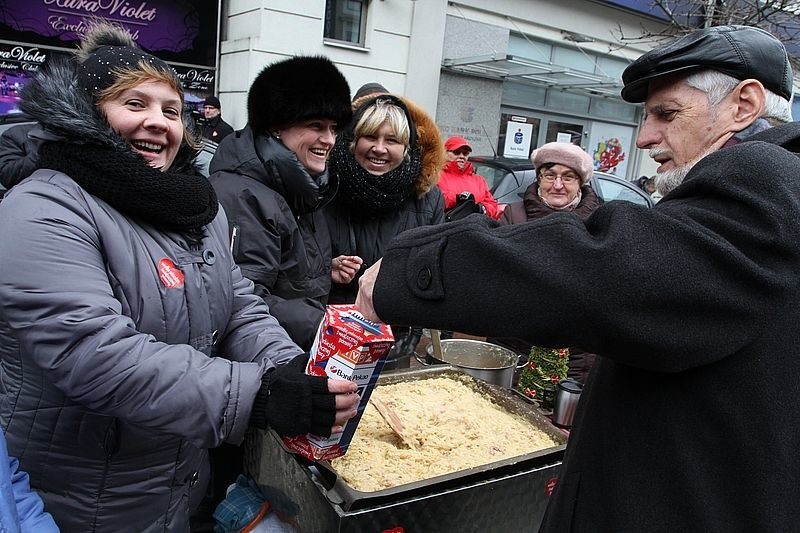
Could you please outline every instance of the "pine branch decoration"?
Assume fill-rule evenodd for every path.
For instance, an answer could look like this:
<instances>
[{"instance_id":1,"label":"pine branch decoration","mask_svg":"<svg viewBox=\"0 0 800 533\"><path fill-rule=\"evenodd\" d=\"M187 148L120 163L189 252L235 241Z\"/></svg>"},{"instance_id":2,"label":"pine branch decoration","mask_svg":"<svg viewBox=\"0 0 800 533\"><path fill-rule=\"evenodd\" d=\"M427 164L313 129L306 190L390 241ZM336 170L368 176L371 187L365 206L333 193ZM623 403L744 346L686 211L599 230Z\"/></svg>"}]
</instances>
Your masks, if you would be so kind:
<instances>
[{"instance_id":1,"label":"pine branch decoration","mask_svg":"<svg viewBox=\"0 0 800 533\"><path fill-rule=\"evenodd\" d=\"M567 376L569 352L568 348L546 348L534 346L531 350L528 362L521 372L517 389L530 398L540 401L544 399L546 389L553 390L557 385L559 381Z\"/></svg>"}]
</instances>

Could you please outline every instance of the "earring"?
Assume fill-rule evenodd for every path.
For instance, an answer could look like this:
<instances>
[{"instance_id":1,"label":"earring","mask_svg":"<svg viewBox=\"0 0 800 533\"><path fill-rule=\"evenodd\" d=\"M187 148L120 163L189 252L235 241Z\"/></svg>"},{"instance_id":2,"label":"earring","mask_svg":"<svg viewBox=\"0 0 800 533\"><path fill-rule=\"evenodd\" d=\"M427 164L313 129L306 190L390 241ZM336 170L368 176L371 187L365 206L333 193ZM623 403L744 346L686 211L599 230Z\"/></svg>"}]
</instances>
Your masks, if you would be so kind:
<instances>
[{"instance_id":1,"label":"earring","mask_svg":"<svg viewBox=\"0 0 800 533\"><path fill-rule=\"evenodd\" d=\"M281 139L281 137L279 133L278 132L274 132L273 135L276 139Z\"/></svg>"}]
</instances>

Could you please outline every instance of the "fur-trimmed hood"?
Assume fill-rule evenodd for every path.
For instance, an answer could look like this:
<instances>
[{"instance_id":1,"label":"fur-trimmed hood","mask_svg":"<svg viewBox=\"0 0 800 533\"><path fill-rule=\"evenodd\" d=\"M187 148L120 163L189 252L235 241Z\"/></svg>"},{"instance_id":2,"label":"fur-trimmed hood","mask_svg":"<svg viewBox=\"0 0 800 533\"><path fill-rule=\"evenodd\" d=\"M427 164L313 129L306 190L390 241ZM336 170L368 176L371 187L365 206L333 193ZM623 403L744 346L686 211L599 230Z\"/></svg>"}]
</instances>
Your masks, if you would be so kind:
<instances>
[{"instance_id":1,"label":"fur-trimmed hood","mask_svg":"<svg viewBox=\"0 0 800 533\"><path fill-rule=\"evenodd\" d=\"M113 148L114 150L135 153L124 139L112 129L103 115L97 110L86 92L77 89L76 80L77 75L75 63L64 58L56 58L43 69L23 88L20 110L39 124L44 132L43 141L56 141L77 144L91 144ZM194 163L198 150L193 149L184 142L181 147L171 168L178 171L196 170Z\"/></svg>"},{"instance_id":2,"label":"fur-trimmed hood","mask_svg":"<svg viewBox=\"0 0 800 533\"><path fill-rule=\"evenodd\" d=\"M438 182L440 172L446 162L446 156L443 145L443 141L438 127L435 122L421 107L405 97L395 96L405 104L416 127L417 141L421 149L421 159L422 167L419 178L415 181L415 190L418 196L428 193ZM354 111L380 94L373 93L354 100L352 106Z\"/></svg>"}]
</instances>

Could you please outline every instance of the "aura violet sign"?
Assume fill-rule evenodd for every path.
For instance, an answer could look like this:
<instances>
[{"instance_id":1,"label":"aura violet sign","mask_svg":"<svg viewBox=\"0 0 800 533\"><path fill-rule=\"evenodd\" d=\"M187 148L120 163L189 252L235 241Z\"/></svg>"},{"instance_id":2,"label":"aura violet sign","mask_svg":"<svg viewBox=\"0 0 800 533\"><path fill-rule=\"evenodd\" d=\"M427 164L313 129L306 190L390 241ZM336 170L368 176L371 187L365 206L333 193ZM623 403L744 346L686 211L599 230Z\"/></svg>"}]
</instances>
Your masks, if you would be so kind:
<instances>
[{"instance_id":1,"label":"aura violet sign","mask_svg":"<svg viewBox=\"0 0 800 533\"><path fill-rule=\"evenodd\" d=\"M187 91L187 104L201 100L214 90L218 27L218 0L0 0L0 115L15 113L18 92L28 78L41 68L49 57L74 50L81 34L85 32L92 19L98 18L113 21L127 28L141 48L171 63L181 78Z\"/></svg>"},{"instance_id":2,"label":"aura violet sign","mask_svg":"<svg viewBox=\"0 0 800 533\"><path fill-rule=\"evenodd\" d=\"M59 47L74 48L75 42L93 18L101 18L119 23L128 29L142 48L168 61L207 66L214 66L218 18L218 1L154 0L0 0L0 33L3 39Z\"/></svg>"}]
</instances>

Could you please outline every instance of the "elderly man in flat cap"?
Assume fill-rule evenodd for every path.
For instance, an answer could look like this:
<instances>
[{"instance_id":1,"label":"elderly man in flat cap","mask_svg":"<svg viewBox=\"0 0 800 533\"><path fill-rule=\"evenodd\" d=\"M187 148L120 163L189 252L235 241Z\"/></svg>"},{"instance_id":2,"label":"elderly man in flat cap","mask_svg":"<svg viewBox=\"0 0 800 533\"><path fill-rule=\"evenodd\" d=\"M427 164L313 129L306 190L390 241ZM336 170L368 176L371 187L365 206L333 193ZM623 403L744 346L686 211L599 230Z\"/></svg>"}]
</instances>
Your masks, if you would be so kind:
<instances>
[{"instance_id":1,"label":"elderly man in flat cap","mask_svg":"<svg viewBox=\"0 0 800 533\"><path fill-rule=\"evenodd\" d=\"M358 304L367 317L393 323L411 322L481 335L526 337L539 346L576 345L599 355L577 411L557 485L541 527L542 531L796 531L800 517L800 273L800 158L800 123L790 123L791 69L783 45L768 33L752 27L727 26L702 29L647 53L624 70L624 99L644 103L645 116L636 143L658 162L658 188L665 196L652 210L623 201L601 205L586 221L564 212L520 225L500 227L481 216L453 224L404 232L377 264L362 277Z\"/></svg>"}]
</instances>

